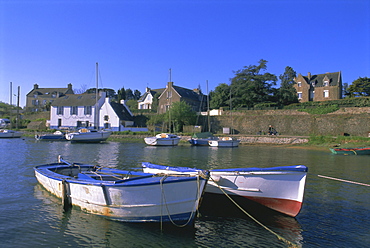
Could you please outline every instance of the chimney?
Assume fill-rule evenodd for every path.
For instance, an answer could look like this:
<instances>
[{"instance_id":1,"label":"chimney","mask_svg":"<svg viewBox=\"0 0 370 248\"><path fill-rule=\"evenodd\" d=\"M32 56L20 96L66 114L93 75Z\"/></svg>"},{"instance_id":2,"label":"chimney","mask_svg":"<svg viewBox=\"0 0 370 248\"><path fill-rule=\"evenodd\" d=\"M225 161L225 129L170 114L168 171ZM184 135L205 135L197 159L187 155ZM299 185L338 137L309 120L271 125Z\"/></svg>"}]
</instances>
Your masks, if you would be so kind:
<instances>
[{"instance_id":1,"label":"chimney","mask_svg":"<svg viewBox=\"0 0 370 248\"><path fill-rule=\"evenodd\" d=\"M70 83L66 86L68 86L68 89L72 89L72 84Z\"/></svg>"},{"instance_id":2,"label":"chimney","mask_svg":"<svg viewBox=\"0 0 370 248\"><path fill-rule=\"evenodd\" d=\"M312 73L308 72L308 76L307 76L310 81L311 78L311 74Z\"/></svg>"},{"instance_id":3,"label":"chimney","mask_svg":"<svg viewBox=\"0 0 370 248\"><path fill-rule=\"evenodd\" d=\"M34 89L38 89L39 88L38 84L34 84Z\"/></svg>"}]
</instances>

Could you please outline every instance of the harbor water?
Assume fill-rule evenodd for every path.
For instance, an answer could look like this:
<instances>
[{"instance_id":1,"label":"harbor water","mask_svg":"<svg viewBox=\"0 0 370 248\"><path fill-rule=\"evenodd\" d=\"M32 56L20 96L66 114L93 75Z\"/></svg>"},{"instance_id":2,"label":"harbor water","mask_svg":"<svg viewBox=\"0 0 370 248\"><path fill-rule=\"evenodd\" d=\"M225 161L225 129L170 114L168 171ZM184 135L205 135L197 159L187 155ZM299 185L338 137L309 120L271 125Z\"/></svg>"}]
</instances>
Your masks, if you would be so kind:
<instances>
[{"instance_id":1,"label":"harbor water","mask_svg":"<svg viewBox=\"0 0 370 248\"><path fill-rule=\"evenodd\" d=\"M204 169L247 167L269 167L287 165L305 165L309 168L302 210L295 219L281 214L270 214L257 219L268 228L285 239L301 247L370 247L370 186L370 171L369 156L347 156L331 154L329 150L319 150L295 147L243 145L236 148L198 147L181 144L176 147L150 147L141 142L134 143L122 142L108 142L97 144L75 144L67 142L53 142L37 141L29 137L17 139L0 139L0 173L1 177L0 200L0 233L1 247L285 247L289 246L263 227L236 209L224 209L225 216L212 216L202 215L196 218L194 228L184 230L174 226L161 230L159 225L132 224L113 221L83 211L77 207L73 207L71 211L63 212L61 200L50 194L38 184L34 175L33 166L56 162L59 154L67 161L93 164L124 169L140 168L142 162L149 162L166 165L193 167ZM362 185L320 177L319 175L363 183Z\"/></svg>"}]
</instances>

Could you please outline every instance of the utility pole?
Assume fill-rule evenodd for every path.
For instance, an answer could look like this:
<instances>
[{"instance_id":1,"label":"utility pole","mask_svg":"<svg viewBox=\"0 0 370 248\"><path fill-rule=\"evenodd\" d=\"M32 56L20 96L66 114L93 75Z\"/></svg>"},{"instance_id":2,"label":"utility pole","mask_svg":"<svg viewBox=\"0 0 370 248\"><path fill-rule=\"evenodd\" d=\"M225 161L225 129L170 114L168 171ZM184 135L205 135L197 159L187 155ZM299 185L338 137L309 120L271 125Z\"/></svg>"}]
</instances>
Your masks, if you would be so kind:
<instances>
[{"instance_id":1,"label":"utility pole","mask_svg":"<svg viewBox=\"0 0 370 248\"><path fill-rule=\"evenodd\" d=\"M18 90L17 105L17 110L16 125L16 129L20 128L19 127L19 104L20 90L20 86L18 86Z\"/></svg>"}]
</instances>

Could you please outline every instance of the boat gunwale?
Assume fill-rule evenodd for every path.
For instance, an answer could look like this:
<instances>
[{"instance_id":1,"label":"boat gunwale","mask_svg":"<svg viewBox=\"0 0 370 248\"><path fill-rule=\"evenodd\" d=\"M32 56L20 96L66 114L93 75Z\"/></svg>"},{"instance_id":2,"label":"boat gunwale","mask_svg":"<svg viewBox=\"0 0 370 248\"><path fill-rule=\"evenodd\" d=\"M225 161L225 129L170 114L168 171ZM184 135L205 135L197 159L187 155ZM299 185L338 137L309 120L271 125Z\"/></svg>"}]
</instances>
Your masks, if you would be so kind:
<instances>
[{"instance_id":1,"label":"boat gunwale","mask_svg":"<svg viewBox=\"0 0 370 248\"><path fill-rule=\"evenodd\" d=\"M149 173L115 169L124 173L119 173L122 174L140 175L132 178L124 179L119 179L114 181L108 180L99 180L92 178L75 178L71 176L64 175L51 170L62 169L75 169L90 168L94 167L93 165L83 164L79 164L75 163L76 166L70 166L66 164L62 163L54 163L50 164L41 165L34 167L35 172L36 172L50 179L61 181L65 180L69 183L79 184L100 186L104 185L112 187L132 187L162 184L177 183L181 182L198 180L196 176L187 175L189 176L177 176L160 175ZM142 180L144 179L153 179L148 182L137 182L138 180ZM167 176L166 180L161 181L163 176ZM199 177L199 180L207 180L205 178ZM103 171L107 169L110 168L104 168ZM172 179L167 181L167 178Z\"/></svg>"}]
</instances>

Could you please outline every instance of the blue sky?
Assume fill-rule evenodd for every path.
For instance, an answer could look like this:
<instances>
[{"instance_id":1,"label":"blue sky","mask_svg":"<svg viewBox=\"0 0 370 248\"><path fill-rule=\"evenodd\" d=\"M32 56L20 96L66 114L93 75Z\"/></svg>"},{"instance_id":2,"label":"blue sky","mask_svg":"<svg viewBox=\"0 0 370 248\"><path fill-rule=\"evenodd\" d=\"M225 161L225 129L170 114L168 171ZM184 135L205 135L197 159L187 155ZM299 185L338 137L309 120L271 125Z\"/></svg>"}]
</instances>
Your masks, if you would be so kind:
<instances>
[{"instance_id":1,"label":"blue sky","mask_svg":"<svg viewBox=\"0 0 370 248\"><path fill-rule=\"evenodd\" d=\"M280 76L288 65L303 75L342 71L343 83L351 83L360 77L370 77L370 1L366 0L231 0L154 0L150 1L138 0L77 0L73 1L61 0L35 0L31 1L7 0L0 0L0 101L9 103L10 81L13 85L13 95L21 87L21 106L25 106L25 96L36 82L41 88L66 87L68 83L72 83L74 89L95 87L95 63L98 61L101 81L98 86L117 90L123 87L144 92L147 86L153 89L165 87L169 79L169 68L172 72L172 80L175 85L191 89L201 86L202 90L206 93L206 80L210 91L221 83L229 83L235 71L249 65L257 65L260 59L267 59L267 72ZM12 103L17 103L14 96Z\"/></svg>"}]
</instances>

